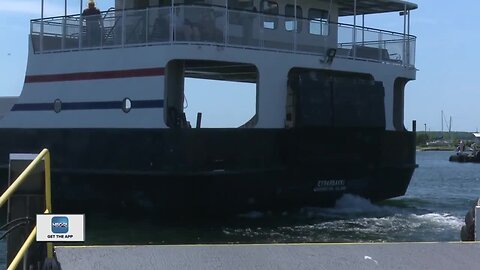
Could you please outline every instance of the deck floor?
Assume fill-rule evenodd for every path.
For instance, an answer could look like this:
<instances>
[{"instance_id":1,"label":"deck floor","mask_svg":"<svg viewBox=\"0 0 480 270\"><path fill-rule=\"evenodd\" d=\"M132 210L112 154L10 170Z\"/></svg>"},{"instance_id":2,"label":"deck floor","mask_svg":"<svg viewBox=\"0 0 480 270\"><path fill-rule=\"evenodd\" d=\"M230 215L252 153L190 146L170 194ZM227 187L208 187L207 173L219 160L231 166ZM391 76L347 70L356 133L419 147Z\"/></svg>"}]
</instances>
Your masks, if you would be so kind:
<instances>
[{"instance_id":1,"label":"deck floor","mask_svg":"<svg viewBox=\"0 0 480 270\"><path fill-rule=\"evenodd\" d=\"M56 254L63 270L76 269L219 269L292 269L296 270L315 269L401 269L409 270L416 269L480 269L480 243L383 243L361 244L280 244L258 245L179 245L149 246L116 246L56 247Z\"/></svg>"}]
</instances>

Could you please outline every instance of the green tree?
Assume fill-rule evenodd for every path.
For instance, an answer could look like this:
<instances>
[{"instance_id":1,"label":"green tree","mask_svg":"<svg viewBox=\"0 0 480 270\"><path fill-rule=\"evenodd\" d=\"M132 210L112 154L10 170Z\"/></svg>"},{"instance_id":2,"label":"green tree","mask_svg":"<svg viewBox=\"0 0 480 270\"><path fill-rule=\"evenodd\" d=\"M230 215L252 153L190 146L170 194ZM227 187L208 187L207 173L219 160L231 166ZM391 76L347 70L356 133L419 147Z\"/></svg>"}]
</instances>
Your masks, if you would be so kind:
<instances>
[{"instance_id":1,"label":"green tree","mask_svg":"<svg viewBox=\"0 0 480 270\"><path fill-rule=\"evenodd\" d=\"M430 139L429 135L425 133L417 133L417 135L416 140L417 138L416 144L419 145L423 146L426 145L426 144Z\"/></svg>"}]
</instances>

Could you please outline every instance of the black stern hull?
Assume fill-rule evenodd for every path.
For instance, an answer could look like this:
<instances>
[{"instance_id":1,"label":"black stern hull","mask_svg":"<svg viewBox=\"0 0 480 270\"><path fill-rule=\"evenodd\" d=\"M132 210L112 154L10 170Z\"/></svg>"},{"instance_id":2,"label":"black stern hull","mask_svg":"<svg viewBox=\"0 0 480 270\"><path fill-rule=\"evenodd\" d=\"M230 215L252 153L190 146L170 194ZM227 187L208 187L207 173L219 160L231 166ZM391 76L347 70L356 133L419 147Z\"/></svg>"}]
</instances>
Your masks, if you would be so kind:
<instances>
[{"instance_id":1,"label":"black stern hull","mask_svg":"<svg viewBox=\"0 0 480 270\"><path fill-rule=\"evenodd\" d=\"M354 194L376 201L404 195L415 168L415 135L410 132L393 132L380 129L340 128L307 128L303 129L88 129L2 129L0 143L0 156L2 175L7 175L9 153L36 153L47 147L52 155L53 208L55 212L134 211L139 213L150 212L214 214L266 209L270 210L306 206L332 206L338 198L347 193Z\"/></svg>"}]
</instances>

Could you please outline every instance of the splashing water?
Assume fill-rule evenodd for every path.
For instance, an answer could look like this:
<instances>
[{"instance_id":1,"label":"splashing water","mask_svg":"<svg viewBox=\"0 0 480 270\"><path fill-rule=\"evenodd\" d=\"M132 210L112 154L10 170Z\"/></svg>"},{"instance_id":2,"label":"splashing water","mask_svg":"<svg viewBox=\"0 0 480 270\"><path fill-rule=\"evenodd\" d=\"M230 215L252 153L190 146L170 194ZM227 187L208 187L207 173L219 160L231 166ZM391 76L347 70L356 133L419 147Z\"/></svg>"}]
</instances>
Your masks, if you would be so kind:
<instances>
[{"instance_id":1,"label":"splashing water","mask_svg":"<svg viewBox=\"0 0 480 270\"><path fill-rule=\"evenodd\" d=\"M224 233L230 236L240 235L248 239L254 239L258 242L366 242L423 241L452 241L459 240L459 232L464 220L449 213L432 212L424 208L426 202L419 200L421 207L415 207L416 200L406 199L392 200L384 204L373 204L368 200L358 196L347 194L338 200L334 208L325 208L305 207L296 212L275 216L271 214L260 214L256 212L253 216L244 215L239 218L246 220L245 227L225 228ZM255 224L260 221L261 225ZM276 226L271 224L281 224Z\"/></svg>"}]
</instances>

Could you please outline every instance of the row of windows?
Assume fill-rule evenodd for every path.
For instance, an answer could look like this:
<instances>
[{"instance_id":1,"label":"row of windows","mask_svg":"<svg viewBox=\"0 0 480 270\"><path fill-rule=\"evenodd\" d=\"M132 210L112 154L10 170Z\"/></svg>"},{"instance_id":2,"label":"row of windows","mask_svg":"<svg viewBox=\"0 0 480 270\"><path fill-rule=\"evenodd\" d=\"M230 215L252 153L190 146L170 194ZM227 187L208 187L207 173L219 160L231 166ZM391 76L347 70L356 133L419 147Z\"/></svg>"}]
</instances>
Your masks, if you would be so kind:
<instances>
[{"instance_id":1,"label":"row of windows","mask_svg":"<svg viewBox=\"0 0 480 270\"><path fill-rule=\"evenodd\" d=\"M315 35L321 35L325 36L328 35L328 11L314 8L310 8L308 11L309 29L309 33ZM285 13L284 13L286 17L284 26L286 31L293 31L296 29L297 33L302 32L302 23L296 23L293 17L303 18L303 12L301 7L297 5L295 10L294 5L288 4L285 7ZM266 14L277 15L279 14L279 7L277 2L270 0L263 0L260 7L262 12ZM276 29L278 24L276 17L271 19L264 19L264 28L269 29Z\"/></svg>"},{"instance_id":2,"label":"row of windows","mask_svg":"<svg viewBox=\"0 0 480 270\"><path fill-rule=\"evenodd\" d=\"M308 32L313 35L320 35L324 36L328 35L328 11L309 7L307 17L309 21L308 26ZM295 23L294 17L303 19L303 12L301 7L297 5L296 10L293 4L287 4L284 9L284 13L286 18L284 22L284 29L287 31L293 31L296 29L297 33L302 32L302 23ZM279 6L277 2L273 0L262 0L260 3L260 10L265 14L275 16L279 15ZM239 9L252 10L253 6L253 0L228 0L228 6L235 9ZM269 29L274 29L278 28L278 18L264 18L264 28ZM152 1L146 0L134 0L134 6L137 8L147 8L149 2L152 7ZM156 5L170 6L170 0L157 0ZM202 2L205 0L182 0L186 3Z\"/></svg>"}]
</instances>

